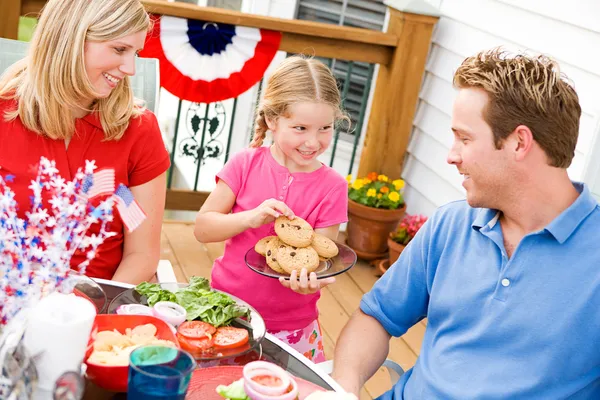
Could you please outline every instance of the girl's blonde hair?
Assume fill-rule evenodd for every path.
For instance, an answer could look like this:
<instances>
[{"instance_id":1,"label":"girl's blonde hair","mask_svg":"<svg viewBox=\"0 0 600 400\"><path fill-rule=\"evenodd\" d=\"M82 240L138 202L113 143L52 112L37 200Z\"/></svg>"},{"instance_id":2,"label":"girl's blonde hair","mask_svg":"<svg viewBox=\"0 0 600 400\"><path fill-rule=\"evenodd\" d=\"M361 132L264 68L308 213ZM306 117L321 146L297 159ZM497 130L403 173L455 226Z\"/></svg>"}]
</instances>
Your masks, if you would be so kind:
<instances>
[{"instance_id":1,"label":"girl's blonde hair","mask_svg":"<svg viewBox=\"0 0 600 400\"><path fill-rule=\"evenodd\" d=\"M287 116L289 107L295 103L308 102L316 102L331 105L336 112L336 121L345 120L350 126L350 119L341 108L341 97L336 80L330 69L321 62L315 59L296 56L290 56L283 61L269 78L263 97L257 108L253 139L249 147L261 147L268 131L266 119L275 120L280 116Z\"/></svg>"},{"instance_id":2,"label":"girl's blonde hair","mask_svg":"<svg viewBox=\"0 0 600 400\"><path fill-rule=\"evenodd\" d=\"M72 110L80 108L82 99L92 99L98 97L85 71L84 52L85 41L102 42L120 38L150 29L150 19L139 0L49 0L43 8L26 57L9 68L0 78L0 99L17 99L18 109L6 112L5 119L12 120L19 117L26 128L52 139L67 139L73 136L75 128L75 119L71 114ZM118 140L123 136L131 118L139 116L143 111L134 97L129 77L125 76L112 91L108 97L96 100L90 111L98 111L105 134L105 140Z\"/></svg>"}]
</instances>

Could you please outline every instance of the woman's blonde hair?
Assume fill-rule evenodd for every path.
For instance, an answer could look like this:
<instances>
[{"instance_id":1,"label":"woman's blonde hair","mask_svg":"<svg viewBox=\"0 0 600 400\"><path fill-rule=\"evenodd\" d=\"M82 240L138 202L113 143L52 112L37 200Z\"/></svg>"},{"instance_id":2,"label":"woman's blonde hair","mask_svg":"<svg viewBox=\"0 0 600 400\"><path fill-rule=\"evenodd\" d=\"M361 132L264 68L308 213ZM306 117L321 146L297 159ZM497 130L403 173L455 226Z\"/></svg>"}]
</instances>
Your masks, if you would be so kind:
<instances>
[{"instance_id":1,"label":"woman's blonde hair","mask_svg":"<svg viewBox=\"0 0 600 400\"><path fill-rule=\"evenodd\" d=\"M317 102L331 105L336 112L336 121L345 120L350 126L350 119L341 108L341 97L336 80L330 69L321 62L315 59L296 56L290 56L283 61L269 78L263 97L257 108L254 129L254 135L250 147L261 147L268 131L266 119L275 120L280 116L286 116L290 105L303 102Z\"/></svg>"},{"instance_id":2,"label":"woman's blonde hair","mask_svg":"<svg viewBox=\"0 0 600 400\"><path fill-rule=\"evenodd\" d=\"M5 119L12 120L18 116L27 129L53 139L67 139L73 136L75 128L75 118L71 116L71 111L80 108L82 99L94 99L97 95L86 73L84 51L85 42L105 42L150 29L150 19L139 0L49 0L43 8L26 57L9 68L0 78L0 99L17 99L18 109L6 112ZM105 140L119 140L128 126L130 119L141 114L144 110L136 105L137 101L134 97L129 78L125 76L107 97L96 100L90 111L98 111L105 134Z\"/></svg>"}]
</instances>

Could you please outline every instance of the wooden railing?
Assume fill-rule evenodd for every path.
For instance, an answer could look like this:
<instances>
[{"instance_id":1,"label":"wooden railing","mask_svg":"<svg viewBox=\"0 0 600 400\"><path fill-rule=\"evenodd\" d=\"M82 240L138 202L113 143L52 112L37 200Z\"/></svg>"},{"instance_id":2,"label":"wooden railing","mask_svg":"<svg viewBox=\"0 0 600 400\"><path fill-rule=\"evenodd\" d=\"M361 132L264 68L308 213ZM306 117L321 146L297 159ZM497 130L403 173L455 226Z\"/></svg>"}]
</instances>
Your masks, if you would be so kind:
<instances>
[{"instance_id":1,"label":"wooden railing","mask_svg":"<svg viewBox=\"0 0 600 400\"><path fill-rule=\"evenodd\" d=\"M409 139L433 29L438 17L407 12L389 6L390 16L387 31L383 32L298 20L291 20L255 15L209 7L201 7L186 3L175 3L162 0L141 0L149 12L164 15L282 31L280 50L295 53L302 53L322 57L366 62L380 64L358 171L360 177L373 170L395 178L400 176ZM37 14L44 5L45 0L0 0L0 37L17 38L19 16ZM167 209L197 210L209 193L173 189L167 192ZM420 0L409 2L414 7Z\"/></svg>"}]
</instances>

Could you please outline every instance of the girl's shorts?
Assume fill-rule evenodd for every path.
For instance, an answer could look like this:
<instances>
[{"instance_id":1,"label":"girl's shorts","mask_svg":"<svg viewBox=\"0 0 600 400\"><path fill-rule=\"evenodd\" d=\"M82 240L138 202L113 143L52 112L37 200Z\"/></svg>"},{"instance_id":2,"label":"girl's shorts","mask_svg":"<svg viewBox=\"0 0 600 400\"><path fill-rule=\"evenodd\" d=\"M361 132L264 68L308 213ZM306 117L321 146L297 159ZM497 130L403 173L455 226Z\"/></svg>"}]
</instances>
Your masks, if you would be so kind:
<instances>
[{"instance_id":1,"label":"girl's shorts","mask_svg":"<svg viewBox=\"0 0 600 400\"><path fill-rule=\"evenodd\" d=\"M311 361L315 363L318 363L326 361L323 348L323 342L321 329L318 320L315 320L307 326L298 330L284 331L268 331L282 341L286 343L302 354Z\"/></svg>"}]
</instances>

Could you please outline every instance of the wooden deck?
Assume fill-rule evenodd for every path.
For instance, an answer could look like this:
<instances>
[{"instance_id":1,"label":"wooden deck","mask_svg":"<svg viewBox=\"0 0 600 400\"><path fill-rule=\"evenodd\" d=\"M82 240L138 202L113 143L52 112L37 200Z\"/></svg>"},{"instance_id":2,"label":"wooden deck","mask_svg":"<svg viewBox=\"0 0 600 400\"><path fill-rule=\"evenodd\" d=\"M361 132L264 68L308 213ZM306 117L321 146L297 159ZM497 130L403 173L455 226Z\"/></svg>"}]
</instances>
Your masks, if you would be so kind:
<instances>
[{"instance_id":1,"label":"wooden deck","mask_svg":"<svg viewBox=\"0 0 600 400\"><path fill-rule=\"evenodd\" d=\"M320 322L323 330L325 352L328 359L333 357L335 343L342 329L348 320L350 315L358 308L360 300L363 294L370 289L377 279L374 268L364 262L359 262L349 273L338 276L335 284L324 289L319 303ZM196 241L193 234L193 222L165 221L163 224L161 242L161 259L168 259L172 264L179 282L186 282L188 278L195 275L209 278L213 260L223 253L223 243L202 244ZM418 355L426 325L424 321L412 327L403 337L392 339L389 358L397 362L405 369L412 367ZM390 388L391 384L386 370L380 369L371 380L367 382L361 393L361 400L375 398Z\"/></svg>"}]
</instances>

